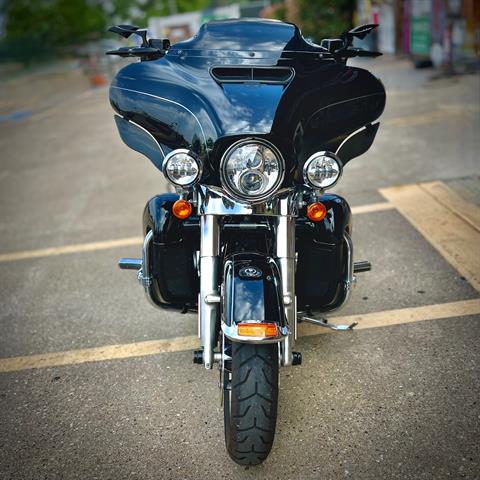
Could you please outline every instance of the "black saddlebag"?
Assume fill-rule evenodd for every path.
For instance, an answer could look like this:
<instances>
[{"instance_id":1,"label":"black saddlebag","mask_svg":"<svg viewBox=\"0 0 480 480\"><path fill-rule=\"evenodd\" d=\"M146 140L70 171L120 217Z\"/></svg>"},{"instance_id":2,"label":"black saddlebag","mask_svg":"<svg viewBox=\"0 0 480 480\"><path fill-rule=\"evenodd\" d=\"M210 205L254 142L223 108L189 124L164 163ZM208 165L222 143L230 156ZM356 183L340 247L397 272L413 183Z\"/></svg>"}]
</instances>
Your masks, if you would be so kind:
<instances>
[{"instance_id":1,"label":"black saddlebag","mask_svg":"<svg viewBox=\"0 0 480 480\"><path fill-rule=\"evenodd\" d=\"M196 307L199 290L199 279L195 265L196 252L200 249L200 233L198 217L193 216L183 221L178 220L172 213L172 206L179 197L174 194L161 194L150 199L145 208L143 218L144 234L153 229L154 235L150 258L153 280L153 301L159 306L167 308L192 308Z\"/></svg>"},{"instance_id":2,"label":"black saddlebag","mask_svg":"<svg viewBox=\"0 0 480 480\"><path fill-rule=\"evenodd\" d=\"M342 197L333 194L323 195L320 201L327 207L327 214L324 220L319 222L311 222L306 216L306 211L297 219L296 230L296 248L298 255L296 275L297 307L299 311L313 311L324 312L335 309L343 303L346 297L345 280L348 273L347 268L347 246L344 236L351 232L351 213L349 205Z\"/></svg>"}]
</instances>

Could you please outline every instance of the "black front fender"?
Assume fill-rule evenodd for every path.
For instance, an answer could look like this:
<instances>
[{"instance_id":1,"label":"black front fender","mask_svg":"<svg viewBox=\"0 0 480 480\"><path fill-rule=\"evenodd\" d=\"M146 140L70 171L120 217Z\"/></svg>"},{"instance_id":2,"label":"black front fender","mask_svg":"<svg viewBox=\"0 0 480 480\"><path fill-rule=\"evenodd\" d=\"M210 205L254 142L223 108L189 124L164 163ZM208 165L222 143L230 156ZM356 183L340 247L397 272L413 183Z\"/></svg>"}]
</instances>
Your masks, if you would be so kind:
<instances>
[{"instance_id":1,"label":"black front fender","mask_svg":"<svg viewBox=\"0 0 480 480\"><path fill-rule=\"evenodd\" d=\"M233 326L242 322L269 322L276 323L283 329L286 325L282 296L282 289L280 273L274 261L264 255L256 253L239 253L229 256L225 262L224 275L223 322L228 326Z\"/></svg>"}]
</instances>

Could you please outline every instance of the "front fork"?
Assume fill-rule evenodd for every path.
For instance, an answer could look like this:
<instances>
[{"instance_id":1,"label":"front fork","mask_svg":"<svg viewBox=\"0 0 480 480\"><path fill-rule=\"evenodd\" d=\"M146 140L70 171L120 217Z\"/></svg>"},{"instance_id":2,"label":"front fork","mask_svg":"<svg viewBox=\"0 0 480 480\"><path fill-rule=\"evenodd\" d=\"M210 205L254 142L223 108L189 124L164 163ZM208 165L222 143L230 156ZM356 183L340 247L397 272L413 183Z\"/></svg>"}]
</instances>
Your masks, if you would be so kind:
<instances>
[{"instance_id":1,"label":"front fork","mask_svg":"<svg viewBox=\"0 0 480 480\"><path fill-rule=\"evenodd\" d=\"M276 245L275 249L276 259L280 271L282 282L282 293L285 315L289 331L288 335L283 339L281 349L281 361L284 366L292 365L293 353L293 349L297 334L297 321L296 306L295 283L295 218L290 216L281 216L276 218Z\"/></svg>"},{"instance_id":2,"label":"front fork","mask_svg":"<svg viewBox=\"0 0 480 480\"><path fill-rule=\"evenodd\" d=\"M219 290L220 252L220 230L218 222L218 216L207 214L201 216L200 225L200 290L198 302L199 328L200 341L203 348L203 362L206 369L211 369L215 360L214 350L217 343L217 326L219 322L221 296ZM296 324L297 320L296 311L295 282L295 217L287 216L277 216L275 225L276 233L275 258L281 274L282 284L282 296L289 335L282 340L281 353L281 360L283 366L292 365L294 343L296 339Z\"/></svg>"},{"instance_id":3,"label":"front fork","mask_svg":"<svg viewBox=\"0 0 480 480\"><path fill-rule=\"evenodd\" d=\"M203 362L206 369L212 369L214 361L214 349L217 342L216 333L217 319L219 318L221 297L219 291L220 239L220 231L218 223L218 217L214 215L208 214L201 216L200 222L200 291L198 300L199 332L200 341L203 348Z\"/></svg>"}]
</instances>

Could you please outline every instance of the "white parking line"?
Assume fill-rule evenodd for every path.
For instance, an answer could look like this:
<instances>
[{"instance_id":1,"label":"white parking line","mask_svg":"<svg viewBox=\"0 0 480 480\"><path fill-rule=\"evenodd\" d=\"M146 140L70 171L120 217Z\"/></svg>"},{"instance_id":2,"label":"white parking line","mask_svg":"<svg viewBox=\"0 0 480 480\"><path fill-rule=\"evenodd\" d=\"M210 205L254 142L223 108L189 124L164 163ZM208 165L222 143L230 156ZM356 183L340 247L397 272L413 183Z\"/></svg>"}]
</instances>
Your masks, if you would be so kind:
<instances>
[{"instance_id":1,"label":"white parking line","mask_svg":"<svg viewBox=\"0 0 480 480\"><path fill-rule=\"evenodd\" d=\"M163 353L193 350L199 347L197 336L188 336L168 339L156 340L83 349L0 359L0 373L14 372L23 370L62 366L102 361L154 355ZM480 314L480 299L463 301L394 310L358 315L331 318L332 323L343 323L349 324L355 321L359 323L356 329L364 329L389 326L415 322ZM323 327L302 323L299 327L299 336L308 336L331 332ZM347 332L337 334L351 334Z\"/></svg>"}]
</instances>

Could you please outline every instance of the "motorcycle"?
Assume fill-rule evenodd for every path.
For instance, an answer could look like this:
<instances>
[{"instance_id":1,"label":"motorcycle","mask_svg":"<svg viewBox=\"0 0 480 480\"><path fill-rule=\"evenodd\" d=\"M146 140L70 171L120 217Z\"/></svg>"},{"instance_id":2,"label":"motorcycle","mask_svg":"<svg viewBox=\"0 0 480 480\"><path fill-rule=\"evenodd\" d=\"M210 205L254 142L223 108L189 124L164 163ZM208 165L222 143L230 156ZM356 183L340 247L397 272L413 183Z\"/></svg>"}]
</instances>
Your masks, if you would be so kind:
<instances>
[{"instance_id":1,"label":"motorcycle","mask_svg":"<svg viewBox=\"0 0 480 480\"><path fill-rule=\"evenodd\" d=\"M218 363L223 400L226 451L240 465L258 465L266 459L272 447L277 417L279 367L301 365L302 354L294 350L298 322L309 322L336 330L351 330L354 325L332 325L322 316L340 308L348 299L355 282L355 273L370 270L370 262L353 262L351 209L344 198L326 191L336 185L349 161L368 151L374 140L380 123L373 123L383 112L386 95L382 83L365 69L346 66L349 58L381 55L354 46L354 39L363 39L378 25L362 25L318 45L307 41L294 24L258 19L210 21L193 38L170 46L168 39L148 39L146 29L121 24L109 30L126 38L136 34L142 40L139 46L121 48L106 53L141 59L122 68L111 83L109 96L119 134L127 146L145 155L163 174L176 193L163 193L149 199L143 214L144 240L141 259L124 258L118 263L121 269L135 269L149 301L156 307L198 313L198 332L201 349L193 352L193 362L211 370Z\"/></svg>"}]
</instances>

